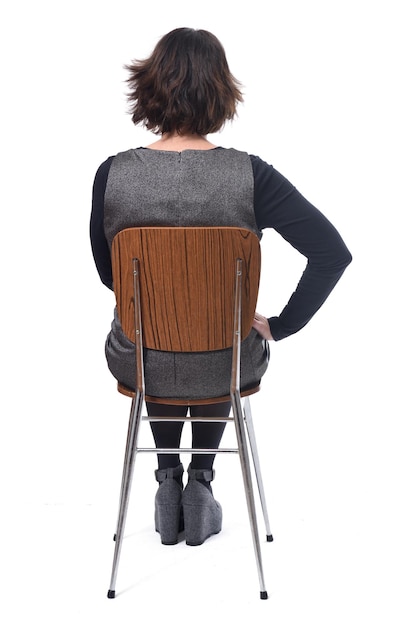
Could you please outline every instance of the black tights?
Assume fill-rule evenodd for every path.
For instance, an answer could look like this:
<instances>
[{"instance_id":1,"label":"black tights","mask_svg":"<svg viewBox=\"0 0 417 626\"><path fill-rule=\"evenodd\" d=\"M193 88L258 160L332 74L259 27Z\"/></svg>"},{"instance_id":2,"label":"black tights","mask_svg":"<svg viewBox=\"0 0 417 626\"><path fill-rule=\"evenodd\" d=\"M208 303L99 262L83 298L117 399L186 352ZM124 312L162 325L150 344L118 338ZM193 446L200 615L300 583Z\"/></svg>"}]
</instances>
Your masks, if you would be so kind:
<instances>
[{"instance_id":1,"label":"black tights","mask_svg":"<svg viewBox=\"0 0 417 626\"><path fill-rule=\"evenodd\" d=\"M147 402L147 412L150 417L166 416L171 417L185 417L190 407L190 417L228 417L230 413L231 403L227 402L215 404L189 406L166 405ZM201 448L218 448L226 425L222 422L192 422L192 447ZM151 427L156 447L165 448L179 447L183 428L184 422L150 422ZM191 467L195 469L212 469L215 455L205 454L192 454ZM180 462L180 454L158 454L158 469L164 469L176 467Z\"/></svg>"}]
</instances>

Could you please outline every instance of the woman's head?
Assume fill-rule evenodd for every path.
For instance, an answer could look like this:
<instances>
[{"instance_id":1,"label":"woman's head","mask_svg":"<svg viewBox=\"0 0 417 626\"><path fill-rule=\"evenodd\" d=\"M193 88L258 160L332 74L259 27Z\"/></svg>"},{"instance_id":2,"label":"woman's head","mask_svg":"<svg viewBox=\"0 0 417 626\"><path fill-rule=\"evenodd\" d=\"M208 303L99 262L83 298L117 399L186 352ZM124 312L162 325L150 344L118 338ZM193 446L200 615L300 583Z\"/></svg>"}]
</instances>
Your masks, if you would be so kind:
<instances>
[{"instance_id":1,"label":"woman's head","mask_svg":"<svg viewBox=\"0 0 417 626\"><path fill-rule=\"evenodd\" d=\"M236 113L237 104L243 100L239 83L230 72L223 47L217 38L208 31L188 28L178 28L162 37L149 58L135 61L125 67L131 73L127 81L130 88L128 98L131 103L132 120L136 124L142 123L147 129L157 133L172 133L205 135L219 131L228 120L232 120Z\"/></svg>"}]
</instances>

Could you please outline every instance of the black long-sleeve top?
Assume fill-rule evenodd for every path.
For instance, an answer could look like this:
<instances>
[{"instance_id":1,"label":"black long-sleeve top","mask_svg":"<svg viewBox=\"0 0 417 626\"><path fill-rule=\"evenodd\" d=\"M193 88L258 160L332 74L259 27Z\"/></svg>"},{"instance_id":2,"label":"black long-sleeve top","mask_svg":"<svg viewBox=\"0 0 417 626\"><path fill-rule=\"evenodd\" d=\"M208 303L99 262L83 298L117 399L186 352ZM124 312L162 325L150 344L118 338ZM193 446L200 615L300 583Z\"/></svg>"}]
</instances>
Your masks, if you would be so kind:
<instances>
[{"instance_id":1,"label":"black long-sleeve top","mask_svg":"<svg viewBox=\"0 0 417 626\"><path fill-rule=\"evenodd\" d=\"M258 229L262 231L267 228L272 228L303 255L307 258L307 265L287 304L279 315L268 319L272 335L275 340L280 340L297 332L306 325L328 297L352 259L351 255L338 231L324 215L299 193L297 189L279 172L257 156L250 155L254 179L254 211ZM93 255L100 278L107 287L112 289L112 276L110 251L104 230L104 199L108 175L113 157L109 157L98 169L94 180L90 229L90 235Z\"/></svg>"}]
</instances>

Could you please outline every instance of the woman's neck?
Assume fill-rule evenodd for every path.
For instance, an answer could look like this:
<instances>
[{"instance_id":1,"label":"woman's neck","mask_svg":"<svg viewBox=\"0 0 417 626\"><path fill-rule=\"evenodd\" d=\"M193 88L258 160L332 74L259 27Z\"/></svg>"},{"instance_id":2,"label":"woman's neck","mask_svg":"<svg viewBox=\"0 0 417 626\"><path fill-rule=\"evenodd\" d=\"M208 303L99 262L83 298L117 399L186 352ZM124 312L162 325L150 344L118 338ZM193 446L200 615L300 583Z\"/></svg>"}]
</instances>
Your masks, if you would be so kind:
<instances>
[{"instance_id":1,"label":"woman's neck","mask_svg":"<svg viewBox=\"0 0 417 626\"><path fill-rule=\"evenodd\" d=\"M184 150L209 150L214 148L217 146L210 142L203 136L193 134L179 135L176 133L172 133L168 134L163 134L159 140L147 146L148 149L163 150L180 152Z\"/></svg>"}]
</instances>

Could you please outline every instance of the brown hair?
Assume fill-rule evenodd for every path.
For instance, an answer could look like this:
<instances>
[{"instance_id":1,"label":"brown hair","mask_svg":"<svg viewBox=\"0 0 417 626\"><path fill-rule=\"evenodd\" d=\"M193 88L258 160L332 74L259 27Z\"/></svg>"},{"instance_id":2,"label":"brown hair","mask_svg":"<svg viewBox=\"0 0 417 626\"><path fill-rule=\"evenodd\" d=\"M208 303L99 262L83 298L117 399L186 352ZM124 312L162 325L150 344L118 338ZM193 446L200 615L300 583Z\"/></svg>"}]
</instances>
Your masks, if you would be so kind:
<instances>
[{"instance_id":1,"label":"brown hair","mask_svg":"<svg viewBox=\"0 0 417 626\"><path fill-rule=\"evenodd\" d=\"M132 61L126 68L131 74L127 81L130 88L128 99L131 104L130 111L134 125L141 123L147 128L157 134L175 132L182 134L188 133L202 135L218 132L228 120L232 120L235 116L238 102L242 102L243 98L239 83L230 72L223 46L215 36L206 30L197 30L189 28L178 28L163 36L148 59Z\"/></svg>"}]
</instances>

